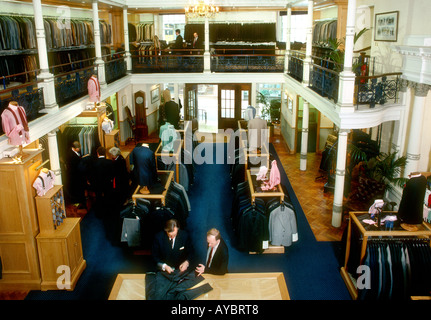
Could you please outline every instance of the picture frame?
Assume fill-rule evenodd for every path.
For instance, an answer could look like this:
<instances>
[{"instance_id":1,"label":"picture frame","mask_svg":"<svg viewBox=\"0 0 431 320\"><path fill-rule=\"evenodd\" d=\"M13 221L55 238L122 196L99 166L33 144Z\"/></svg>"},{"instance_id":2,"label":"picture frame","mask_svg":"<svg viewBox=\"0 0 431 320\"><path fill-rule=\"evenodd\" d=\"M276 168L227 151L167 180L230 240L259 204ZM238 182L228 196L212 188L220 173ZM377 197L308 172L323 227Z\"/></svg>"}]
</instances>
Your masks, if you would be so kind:
<instances>
[{"instance_id":1,"label":"picture frame","mask_svg":"<svg viewBox=\"0 0 431 320\"><path fill-rule=\"evenodd\" d=\"M288 110L291 112L293 112L293 100L289 95L288 97L288 104L287 102Z\"/></svg>"},{"instance_id":2,"label":"picture frame","mask_svg":"<svg viewBox=\"0 0 431 320\"><path fill-rule=\"evenodd\" d=\"M156 88L150 91L151 95L151 103L154 103L160 100L160 98L159 87Z\"/></svg>"},{"instance_id":3,"label":"picture frame","mask_svg":"<svg viewBox=\"0 0 431 320\"><path fill-rule=\"evenodd\" d=\"M379 13L375 14L374 38L375 41L381 41L396 42L397 40L398 31L399 15L399 11L393 11L391 12Z\"/></svg>"}]
</instances>

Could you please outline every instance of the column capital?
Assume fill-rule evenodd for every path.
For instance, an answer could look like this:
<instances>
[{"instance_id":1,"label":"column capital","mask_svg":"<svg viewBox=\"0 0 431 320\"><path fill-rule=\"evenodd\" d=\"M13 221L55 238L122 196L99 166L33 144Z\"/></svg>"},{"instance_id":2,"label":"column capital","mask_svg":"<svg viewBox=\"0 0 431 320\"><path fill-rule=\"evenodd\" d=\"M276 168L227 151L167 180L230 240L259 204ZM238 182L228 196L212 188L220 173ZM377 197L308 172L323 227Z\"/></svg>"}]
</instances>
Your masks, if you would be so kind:
<instances>
[{"instance_id":1,"label":"column capital","mask_svg":"<svg viewBox=\"0 0 431 320\"><path fill-rule=\"evenodd\" d=\"M428 94L429 89L430 91L431 86L426 84L420 83L415 83L414 87L415 91L415 96L418 97L426 97Z\"/></svg>"}]
</instances>

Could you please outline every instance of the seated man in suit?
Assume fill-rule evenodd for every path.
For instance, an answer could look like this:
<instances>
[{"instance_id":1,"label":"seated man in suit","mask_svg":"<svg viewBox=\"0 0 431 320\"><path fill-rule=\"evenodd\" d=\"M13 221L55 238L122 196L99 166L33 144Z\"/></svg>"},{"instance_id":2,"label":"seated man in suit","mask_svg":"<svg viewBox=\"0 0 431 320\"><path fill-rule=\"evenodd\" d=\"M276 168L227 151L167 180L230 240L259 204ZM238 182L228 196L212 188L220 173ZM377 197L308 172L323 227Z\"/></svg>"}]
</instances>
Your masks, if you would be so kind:
<instances>
[{"instance_id":1,"label":"seated man in suit","mask_svg":"<svg viewBox=\"0 0 431 320\"><path fill-rule=\"evenodd\" d=\"M191 263L192 251L192 246L190 238L188 234L185 230L180 230L177 220L171 219L166 222L164 230L156 234L155 237L152 248L152 252L153 258L156 263L158 268L170 274L176 269L182 272L186 271Z\"/></svg>"},{"instance_id":2,"label":"seated man in suit","mask_svg":"<svg viewBox=\"0 0 431 320\"><path fill-rule=\"evenodd\" d=\"M198 276L205 272L206 273L218 275L222 275L228 272L228 263L229 257L228 248L225 242L221 237L220 233L217 229L213 228L207 232L207 240L208 246L207 257L207 261L206 265L199 264L195 271L197 272Z\"/></svg>"}]
</instances>

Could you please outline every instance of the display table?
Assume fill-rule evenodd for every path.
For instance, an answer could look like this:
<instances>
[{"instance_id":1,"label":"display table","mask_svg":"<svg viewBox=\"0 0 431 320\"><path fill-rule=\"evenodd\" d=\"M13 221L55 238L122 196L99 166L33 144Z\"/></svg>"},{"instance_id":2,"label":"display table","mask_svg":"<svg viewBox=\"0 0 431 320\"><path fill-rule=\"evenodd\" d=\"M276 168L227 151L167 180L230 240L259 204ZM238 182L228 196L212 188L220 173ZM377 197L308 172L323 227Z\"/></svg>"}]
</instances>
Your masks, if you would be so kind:
<instances>
[{"instance_id":1,"label":"display table","mask_svg":"<svg viewBox=\"0 0 431 320\"><path fill-rule=\"evenodd\" d=\"M169 188L170 184L173 179L174 171L167 171L161 170L157 172L157 173L162 185L165 187L164 191L160 193L141 194L139 191L142 187L138 185L135 190L132 196L132 200L136 203L136 199L140 198L149 199L149 200L154 199L159 199L164 207L165 203L165 200L167 192Z\"/></svg>"},{"instance_id":2,"label":"display table","mask_svg":"<svg viewBox=\"0 0 431 320\"><path fill-rule=\"evenodd\" d=\"M273 273L229 273L221 276L219 275L203 274L205 280L196 285L196 287L207 283L214 289L200 296L195 300L290 300L284 276L282 272L275 272ZM145 274L118 274L115 282L108 299L111 300L145 300Z\"/></svg>"},{"instance_id":3,"label":"display table","mask_svg":"<svg viewBox=\"0 0 431 320\"><path fill-rule=\"evenodd\" d=\"M183 144L183 140L178 140L174 142L174 152L164 152L163 149L162 143L161 141L159 145L155 152L155 156L156 166L157 168L158 166L157 162L159 157L161 158L163 163L163 157L170 160L173 158L176 166L176 182L179 183L179 166L181 159L181 149Z\"/></svg>"}]
</instances>

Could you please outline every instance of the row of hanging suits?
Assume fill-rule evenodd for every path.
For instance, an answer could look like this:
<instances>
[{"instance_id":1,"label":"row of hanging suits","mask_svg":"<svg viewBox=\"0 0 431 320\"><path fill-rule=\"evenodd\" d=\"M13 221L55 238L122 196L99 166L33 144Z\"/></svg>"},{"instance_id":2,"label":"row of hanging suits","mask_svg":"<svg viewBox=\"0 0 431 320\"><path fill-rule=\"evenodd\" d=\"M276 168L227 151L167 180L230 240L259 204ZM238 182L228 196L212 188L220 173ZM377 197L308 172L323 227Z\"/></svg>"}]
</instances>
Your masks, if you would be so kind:
<instances>
[{"instance_id":1,"label":"row of hanging suits","mask_svg":"<svg viewBox=\"0 0 431 320\"><path fill-rule=\"evenodd\" d=\"M136 42L151 41L153 40L154 30L154 25L152 24L144 23L140 23L136 24L128 23L129 39L130 42Z\"/></svg>"},{"instance_id":2,"label":"row of hanging suits","mask_svg":"<svg viewBox=\"0 0 431 320\"><path fill-rule=\"evenodd\" d=\"M429 296L431 293L431 279L430 275L431 265L431 250L429 240L425 241L418 239L401 240L393 239L388 240L382 239L370 239L367 244L367 250L363 265L368 266L371 273L370 287L358 287L358 300L410 300L411 296Z\"/></svg>"},{"instance_id":3,"label":"row of hanging suits","mask_svg":"<svg viewBox=\"0 0 431 320\"><path fill-rule=\"evenodd\" d=\"M263 252L262 241L269 241L270 244L277 246L283 246L288 247L298 240L298 235L296 217L296 212L286 192L282 202L279 197L270 198L266 200L262 198L256 198L254 203L252 203L250 187L247 180L238 184L234 189L234 197L231 210L231 217L232 225L237 241L237 245L240 250L259 253Z\"/></svg>"},{"instance_id":4,"label":"row of hanging suits","mask_svg":"<svg viewBox=\"0 0 431 320\"><path fill-rule=\"evenodd\" d=\"M13 77L9 77L5 79L6 84L9 84L11 82L30 82L36 80L36 75L38 68L38 62L35 55L8 55L10 56L5 56L0 59L0 74L5 76L18 75ZM25 72L29 72L31 71L35 71L30 73L24 74L20 74Z\"/></svg>"},{"instance_id":5,"label":"row of hanging suits","mask_svg":"<svg viewBox=\"0 0 431 320\"><path fill-rule=\"evenodd\" d=\"M180 162L178 166L179 174L179 183L184 187L186 191L189 191L190 187L194 184L195 172L194 163L192 160L192 155L190 151L183 148L181 148ZM163 170L174 171L174 177L176 177L177 166L173 160L169 162L165 160L165 163L161 157L158 157L157 162L157 170Z\"/></svg>"},{"instance_id":6,"label":"row of hanging suits","mask_svg":"<svg viewBox=\"0 0 431 320\"><path fill-rule=\"evenodd\" d=\"M187 193L182 185L172 181L166 194L164 207L159 200L151 201L147 199L141 198L136 199L136 203L130 200L123 208L120 213L120 217L122 220L122 229L121 242L127 242L128 247L140 247L148 249L151 247L154 237L158 232L163 230L166 221L173 218L178 220L181 228L185 228L187 218L191 209L190 202Z\"/></svg>"},{"instance_id":7,"label":"row of hanging suits","mask_svg":"<svg viewBox=\"0 0 431 320\"><path fill-rule=\"evenodd\" d=\"M326 20L322 21L316 21L313 27L313 41L314 43L325 42L330 39L336 39L337 37L337 20Z\"/></svg>"},{"instance_id":8,"label":"row of hanging suits","mask_svg":"<svg viewBox=\"0 0 431 320\"><path fill-rule=\"evenodd\" d=\"M30 17L10 16L0 15L0 50L11 50L13 49L18 50L29 49L33 49L37 48L36 36L34 23L34 19Z\"/></svg>"}]
</instances>

